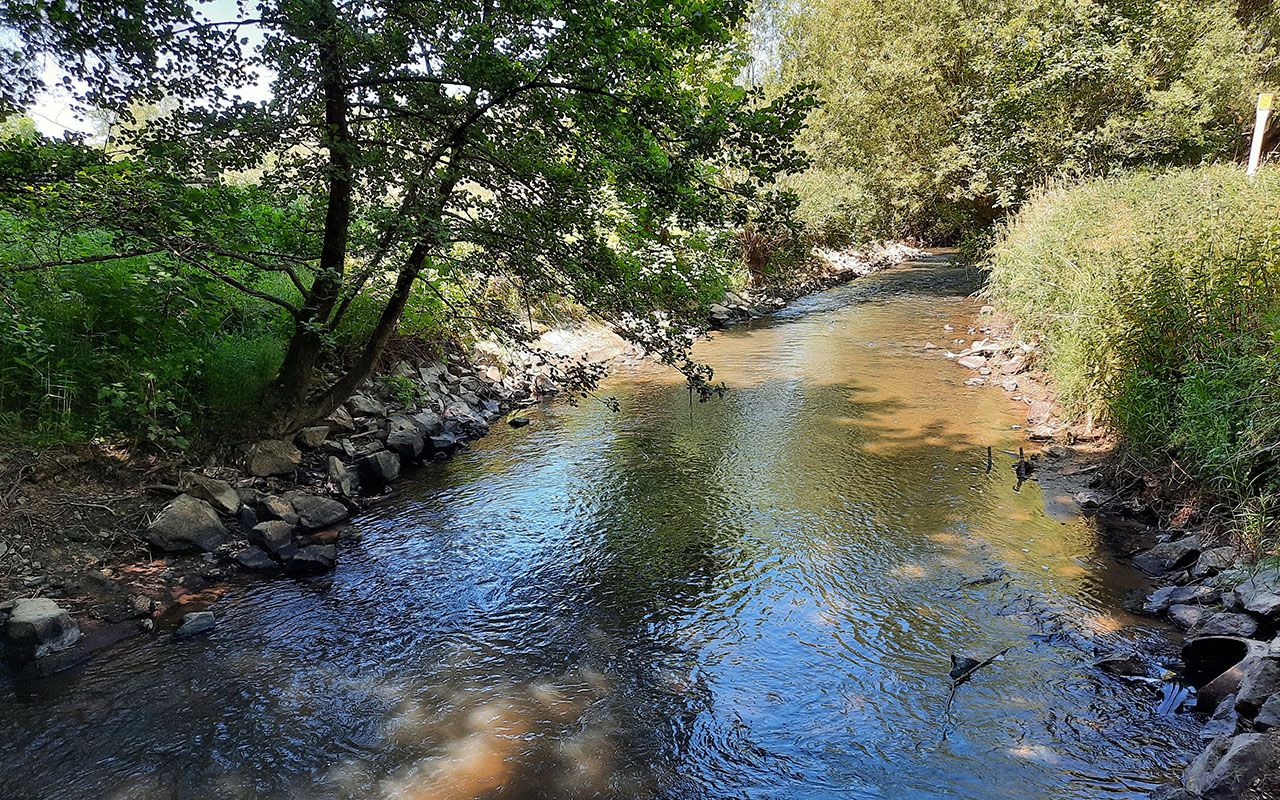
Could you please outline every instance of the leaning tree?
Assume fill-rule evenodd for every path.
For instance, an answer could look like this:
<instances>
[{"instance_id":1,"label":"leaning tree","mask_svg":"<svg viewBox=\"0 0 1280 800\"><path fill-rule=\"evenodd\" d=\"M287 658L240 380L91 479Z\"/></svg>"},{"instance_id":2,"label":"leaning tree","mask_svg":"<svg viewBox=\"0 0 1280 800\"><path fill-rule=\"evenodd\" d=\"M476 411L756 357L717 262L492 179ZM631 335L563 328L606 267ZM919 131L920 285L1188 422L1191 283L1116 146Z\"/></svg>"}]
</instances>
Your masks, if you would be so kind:
<instances>
[{"instance_id":1,"label":"leaning tree","mask_svg":"<svg viewBox=\"0 0 1280 800\"><path fill-rule=\"evenodd\" d=\"M105 110L123 123L109 153L89 153L66 142L10 143L25 150L0 155L0 194L60 226L93 225L111 230L110 245L77 261L159 254L282 308L291 316L292 334L272 393L277 425L287 428L326 415L368 378L421 278L443 274L504 275L532 296L554 293L599 311L649 311L678 295L683 276L658 254L680 232L744 222L776 208L768 187L777 174L798 168L799 156L788 146L810 102L801 91L768 102L733 83L746 0L244 0L208 3L179 0L11 0L0 9L0 56L7 64L0 82L0 111L28 108L53 75L82 108ZM321 380L326 341L363 291L379 298L380 316L335 380ZM277 222L292 229L266 236L237 213L244 181L232 193L227 176L253 174L252 191L287 210ZM10 268L58 268L57 252L33 250L32 260ZM127 125L136 108L164 108L145 125Z\"/></svg>"}]
</instances>

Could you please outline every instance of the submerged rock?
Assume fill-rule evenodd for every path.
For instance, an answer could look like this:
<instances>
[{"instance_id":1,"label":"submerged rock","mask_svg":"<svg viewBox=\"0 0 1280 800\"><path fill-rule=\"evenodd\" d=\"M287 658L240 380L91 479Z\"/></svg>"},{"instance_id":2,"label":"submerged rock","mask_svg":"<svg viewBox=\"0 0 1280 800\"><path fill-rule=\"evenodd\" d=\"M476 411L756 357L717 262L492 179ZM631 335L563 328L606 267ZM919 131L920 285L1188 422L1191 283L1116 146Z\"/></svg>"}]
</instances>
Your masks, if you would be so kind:
<instances>
[{"instance_id":1,"label":"submerged rock","mask_svg":"<svg viewBox=\"0 0 1280 800\"><path fill-rule=\"evenodd\" d=\"M184 615L182 624L175 633L180 637L192 636L209 631L217 625L213 612L205 611L200 612L191 612Z\"/></svg>"},{"instance_id":2,"label":"submerged rock","mask_svg":"<svg viewBox=\"0 0 1280 800\"><path fill-rule=\"evenodd\" d=\"M8 659L16 663L29 663L45 656L74 646L81 638L81 632L78 625L65 610L49 598L21 598L14 602L4 636L5 654Z\"/></svg>"},{"instance_id":3,"label":"submerged rock","mask_svg":"<svg viewBox=\"0 0 1280 800\"><path fill-rule=\"evenodd\" d=\"M1146 664L1136 652L1127 652L1108 655L1094 662L1095 666L1104 671L1118 676L1146 677L1148 673Z\"/></svg>"},{"instance_id":4,"label":"submerged rock","mask_svg":"<svg viewBox=\"0 0 1280 800\"><path fill-rule=\"evenodd\" d=\"M163 550L170 551L197 550L212 551L227 540L227 532L214 509L208 502L184 494L178 496L165 507L146 530L144 535L151 544Z\"/></svg>"},{"instance_id":5,"label":"submerged rock","mask_svg":"<svg viewBox=\"0 0 1280 800\"><path fill-rule=\"evenodd\" d=\"M290 442L278 440L264 440L253 445L246 457L246 468L249 473L257 477L267 477L279 475L290 475L297 469L301 461L301 454L297 447Z\"/></svg>"}]
</instances>

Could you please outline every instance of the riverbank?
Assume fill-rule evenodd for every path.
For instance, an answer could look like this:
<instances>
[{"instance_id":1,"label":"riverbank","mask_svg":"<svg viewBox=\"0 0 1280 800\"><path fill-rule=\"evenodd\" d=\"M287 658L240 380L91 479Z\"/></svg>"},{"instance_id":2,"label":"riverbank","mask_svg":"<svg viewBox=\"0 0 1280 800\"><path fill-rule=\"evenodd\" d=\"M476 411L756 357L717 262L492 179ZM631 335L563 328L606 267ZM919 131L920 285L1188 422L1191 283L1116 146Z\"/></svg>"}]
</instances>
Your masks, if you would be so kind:
<instances>
[{"instance_id":1,"label":"riverbank","mask_svg":"<svg viewBox=\"0 0 1280 800\"><path fill-rule=\"evenodd\" d=\"M322 579L351 544L344 528L351 517L392 498L401 473L448 457L498 425L525 425L518 412L561 392L562 365L585 360L603 369L645 356L606 324L587 322L545 332L529 349L511 349L487 342L446 362L402 361L371 380L330 418L287 439L243 443L210 454L200 465L177 459L142 458L123 448L84 445L57 449L34 456L10 451L0 465L9 478L0 494L0 624L14 618L22 624L8 626L8 662L16 677L51 674L83 660L97 649L137 634L196 631L212 622L202 610L233 587L252 582L258 576L290 575L303 580ZM711 309L710 327L722 327L771 313L799 296L879 271L924 252L911 245L887 242L860 250L818 253L820 267L787 285L745 296L733 293Z\"/></svg>"},{"instance_id":2,"label":"riverbank","mask_svg":"<svg viewBox=\"0 0 1280 800\"><path fill-rule=\"evenodd\" d=\"M1150 796L1159 800L1263 800L1280 796L1280 639L1274 638L1280 626L1280 569L1263 564L1242 549L1231 519L1220 512L1194 484L1176 480L1171 472L1152 473L1125 456L1116 433L1089 420L1073 421L1058 403L1052 378L1035 364L1041 342L1017 335L1015 325L992 306L983 307L988 324L973 327L949 343L958 349L945 354L971 373L967 385L994 384L1028 408L1025 433L1031 455L1028 469L1047 490L1046 503L1092 517L1112 551L1149 577L1151 589L1132 592L1126 605L1134 612L1164 619L1185 633L1181 662L1165 663L1157 654L1117 653L1102 659L1102 668L1124 676L1193 687L1195 692L1171 709L1201 715L1204 749L1183 771L1180 782L1159 788Z\"/></svg>"}]
</instances>

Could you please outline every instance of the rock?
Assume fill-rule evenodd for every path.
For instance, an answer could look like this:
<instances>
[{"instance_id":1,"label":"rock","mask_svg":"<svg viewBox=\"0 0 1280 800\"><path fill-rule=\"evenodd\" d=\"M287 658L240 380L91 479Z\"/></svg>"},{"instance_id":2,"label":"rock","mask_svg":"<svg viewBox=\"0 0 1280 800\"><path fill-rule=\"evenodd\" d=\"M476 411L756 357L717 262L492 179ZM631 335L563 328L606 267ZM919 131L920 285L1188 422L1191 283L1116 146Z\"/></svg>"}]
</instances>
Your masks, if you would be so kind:
<instances>
[{"instance_id":1,"label":"rock","mask_svg":"<svg viewBox=\"0 0 1280 800\"><path fill-rule=\"evenodd\" d=\"M1236 636L1244 638L1251 638L1258 630L1258 621L1251 615L1244 613L1237 613L1224 611L1211 615L1204 620L1198 633L1203 636Z\"/></svg>"},{"instance_id":2,"label":"rock","mask_svg":"<svg viewBox=\"0 0 1280 800\"><path fill-rule=\"evenodd\" d=\"M1183 784L1186 789L1204 800L1272 800L1280 795L1280 733L1248 733L1215 739L1183 772Z\"/></svg>"},{"instance_id":3,"label":"rock","mask_svg":"<svg viewBox=\"0 0 1280 800\"><path fill-rule=\"evenodd\" d=\"M328 460L327 469L328 480L338 492L347 497L356 497L358 484L358 477L354 472L347 468L343 462L334 456L330 456Z\"/></svg>"},{"instance_id":4,"label":"rock","mask_svg":"<svg viewBox=\"0 0 1280 800\"><path fill-rule=\"evenodd\" d=\"M1197 800L1196 796L1184 789L1181 785L1175 784L1167 784L1158 787L1148 794L1148 800Z\"/></svg>"},{"instance_id":5,"label":"rock","mask_svg":"<svg viewBox=\"0 0 1280 800\"><path fill-rule=\"evenodd\" d=\"M1233 592L1234 603L1241 608L1266 617L1274 616L1280 609L1280 568L1274 568L1260 572L1238 585Z\"/></svg>"},{"instance_id":6,"label":"rock","mask_svg":"<svg viewBox=\"0 0 1280 800\"><path fill-rule=\"evenodd\" d=\"M429 441L433 449L437 451L447 451L454 447L459 441L458 437L451 433L443 430L441 433L431 436Z\"/></svg>"},{"instance_id":7,"label":"rock","mask_svg":"<svg viewBox=\"0 0 1280 800\"><path fill-rule=\"evenodd\" d=\"M424 449L424 440L422 435L416 427L412 430L394 430L388 434L386 442L387 448L404 458L410 460L418 458Z\"/></svg>"},{"instance_id":8,"label":"rock","mask_svg":"<svg viewBox=\"0 0 1280 800\"><path fill-rule=\"evenodd\" d=\"M1207 549L1202 553L1191 570L1192 577L1198 579L1214 575L1233 566L1238 556L1236 548L1229 546Z\"/></svg>"},{"instance_id":9,"label":"rock","mask_svg":"<svg viewBox=\"0 0 1280 800\"><path fill-rule=\"evenodd\" d=\"M301 452L290 442L278 440L266 440L253 444L246 458L246 468L249 473L257 477L268 477L278 475L290 475L295 472L301 462Z\"/></svg>"},{"instance_id":10,"label":"rock","mask_svg":"<svg viewBox=\"0 0 1280 800\"><path fill-rule=\"evenodd\" d=\"M176 632L176 636L183 637L192 636L206 632L214 628L216 623L214 615L208 611L191 612L184 615L182 623Z\"/></svg>"},{"instance_id":11,"label":"rock","mask_svg":"<svg viewBox=\"0 0 1280 800\"><path fill-rule=\"evenodd\" d=\"M296 553L297 548L293 541L293 527L287 523L279 520L273 520L261 523L252 530L249 535L250 540L280 560L288 560Z\"/></svg>"},{"instance_id":12,"label":"rock","mask_svg":"<svg viewBox=\"0 0 1280 800\"><path fill-rule=\"evenodd\" d=\"M1243 718L1252 720L1268 697L1280 691L1280 658L1265 655L1249 657L1241 666L1241 680L1236 695L1235 708Z\"/></svg>"},{"instance_id":13,"label":"rock","mask_svg":"<svg viewBox=\"0 0 1280 800\"><path fill-rule=\"evenodd\" d=\"M283 497L272 495L262 496L258 506L258 516L263 520L279 520L285 522L291 527L299 523L299 516L291 501Z\"/></svg>"},{"instance_id":14,"label":"rock","mask_svg":"<svg viewBox=\"0 0 1280 800\"><path fill-rule=\"evenodd\" d=\"M315 574L332 570L336 563L336 547L330 543L329 545L311 545L301 548L288 562L289 571L298 574Z\"/></svg>"},{"instance_id":15,"label":"rock","mask_svg":"<svg viewBox=\"0 0 1280 800\"><path fill-rule=\"evenodd\" d=\"M298 515L300 525L305 528L316 529L327 527L347 518L349 513L346 507L342 503L326 497L302 493L297 493L289 496L293 506Z\"/></svg>"},{"instance_id":16,"label":"rock","mask_svg":"<svg viewBox=\"0 0 1280 800\"><path fill-rule=\"evenodd\" d=\"M978 355L970 355L958 359L957 363L962 366L972 370L976 370L982 367L986 366L988 358Z\"/></svg>"},{"instance_id":17,"label":"rock","mask_svg":"<svg viewBox=\"0 0 1280 800\"><path fill-rule=\"evenodd\" d=\"M211 478L192 472L186 472L179 477L179 488L186 494L211 504L216 511L233 517L240 509L241 501L239 494L228 482Z\"/></svg>"},{"instance_id":18,"label":"rock","mask_svg":"<svg viewBox=\"0 0 1280 800\"><path fill-rule=\"evenodd\" d=\"M1074 496L1074 500L1081 509L1088 510L1093 510L1100 507L1104 499L1100 493L1088 490L1084 490L1079 492Z\"/></svg>"},{"instance_id":19,"label":"rock","mask_svg":"<svg viewBox=\"0 0 1280 800\"><path fill-rule=\"evenodd\" d=\"M986 381L984 377L972 377L964 380L964 385L969 386L980 386L985 385Z\"/></svg>"},{"instance_id":20,"label":"rock","mask_svg":"<svg viewBox=\"0 0 1280 800\"><path fill-rule=\"evenodd\" d=\"M518 428L526 426L532 421L528 418L524 417L514 417L508 420L508 424L512 427Z\"/></svg>"},{"instance_id":21,"label":"rock","mask_svg":"<svg viewBox=\"0 0 1280 800\"><path fill-rule=\"evenodd\" d=\"M1154 615L1166 612L1171 604L1171 595L1179 587L1171 586L1166 586L1153 591L1143 604L1142 609L1145 613Z\"/></svg>"},{"instance_id":22,"label":"rock","mask_svg":"<svg viewBox=\"0 0 1280 800\"><path fill-rule=\"evenodd\" d=\"M1094 662L1094 666L1106 672L1116 675L1146 677L1148 673L1146 664L1137 653L1131 651L1108 655Z\"/></svg>"},{"instance_id":23,"label":"rock","mask_svg":"<svg viewBox=\"0 0 1280 800\"><path fill-rule=\"evenodd\" d=\"M986 316L994 314L996 310L994 306L990 305L983 305L979 311L980 315Z\"/></svg>"},{"instance_id":24,"label":"rock","mask_svg":"<svg viewBox=\"0 0 1280 800\"><path fill-rule=\"evenodd\" d=\"M1026 355L1019 353L1014 355L1000 365L999 370L1002 374L1013 375L1021 374L1026 371L1028 365Z\"/></svg>"},{"instance_id":25,"label":"rock","mask_svg":"<svg viewBox=\"0 0 1280 800\"><path fill-rule=\"evenodd\" d=\"M1168 617L1172 622L1185 630L1195 627L1200 621L1203 616L1204 612L1201 607L1193 605L1180 604L1171 606L1168 611Z\"/></svg>"},{"instance_id":26,"label":"rock","mask_svg":"<svg viewBox=\"0 0 1280 800\"><path fill-rule=\"evenodd\" d=\"M82 638L79 627L69 614L49 598L20 598L13 603L4 636L5 654L10 661L17 663L29 663L45 656L74 646Z\"/></svg>"},{"instance_id":27,"label":"rock","mask_svg":"<svg viewBox=\"0 0 1280 800\"><path fill-rule=\"evenodd\" d=\"M277 563L262 549L256 546L249 546L235 555L235 560L243 566L249 569L262 571L274 569L278 567Z\"/></svg>"},{"instance_id":28,"label":"rock","mask_svg":"<svg viewBox=\"0 0 1280 800\"><path fill-rule=\"evenodd\" d=\"M350 432L356 429L355 422L345 407L340 406L328 417L322 421L330 431L338 430Z\"/></svg>"},{"instance_id":29,"label":"rock","mask_svg":"<svg viewBox=\"0 0 1280 800\"><path fill-rule=\"evenodd\" d=\"M367 456L360 461L361 481L376 486L386 486L399 477L401 465L400 458L397 454L384 450Z\"/></svg>"},{"instance_id":30,"label":"rock","mask_svg":"<svg viewBox=\"0 0 1280 800\"><path fill-rule=\"evenodd\" d=\"M1199 738L1208 740L1223 736L1234 736L1239 728L1239 715L1234 708L1235 700L1235 694L1223 698L1214 711L1209 721L1202 727Z\"/></svg>"},{"instance_id":31,"label":"rock","mask_svg":"<svg viewBox=\"0 0 1280 800\"><path fill-rule=\"evenodd\" d=\"M440 415L428 410L424 410L414 415L413 419L421 431L424 436L428 436L440 430L443 426L444 422Z\"/></svg>"},{"instance_id":32,"label":"rock","mask_svg":"<svg viewBox=\"0 0 1280 800\"><path fill-rule=\"evenodd\" d=\"M295 442L301 447L308 449L316 449L325 441L329 433L329 427L326 425L318 425L304 428L298 431L295 437Z\"/></svg>"},{"instance_id":33,"label":"rock","mask_svg":"<svg viewBox=\"0 0 1280 800\"><path fill-rule=\"evenodd\" d=\"M354 417L382 417L386 416L386 410L384 405L377 401L365 395L358 394L351 397L347 402L346 406Z\"/></svg>"},{"instance_id":34,"label":"rock","mask_svg":"<svg viewBox=\"0 0 1280 800\"><path fill-rule=\"evenodd\" d=\"M1157 614L1165 612L1173 605L1207 605L1215 603L1220 597L1220 593L1216 588L1202 585L1191 585L1189 586L1167 586L1153 592L1143 607L1144 612L1151 614Z\"/></svg>"},{"instance_id":35,"label":"rock","mask_svg":"<svg viewBox=\"0 0 1280 800\"><path fill-rule=\"evenodd\" d=\"M1280 694L1274 694L1263 703L1254 719L1254 728L1259 731L1265 731L1280 727Z\"/></svg>"},{"instance_id":36,"label":"rock","mask_svg":"<svg viewBox=\"0 0 1280 800\"><path fill-rule=\"evenodd\" d=\"M227 533L214 508L207 502L183 493L165 507L146 530L144 535L151 544L165 551L202 550L207 552L215 549L226 541Z\"/></svg>"},{"instance_id":37,"label":"rock","mask_svg":"<svg viewBox=\"0 0 1280 800\"><path fill-rule=\"evenodd\" d=\"M1134 557L1132 561L1134 566L1149 574L1158 575L1184 568L1190 564L1199 555L1199 546L1195 536L1188 536L1174 541L1162 543Z\"/></svg>"}]
</instances>

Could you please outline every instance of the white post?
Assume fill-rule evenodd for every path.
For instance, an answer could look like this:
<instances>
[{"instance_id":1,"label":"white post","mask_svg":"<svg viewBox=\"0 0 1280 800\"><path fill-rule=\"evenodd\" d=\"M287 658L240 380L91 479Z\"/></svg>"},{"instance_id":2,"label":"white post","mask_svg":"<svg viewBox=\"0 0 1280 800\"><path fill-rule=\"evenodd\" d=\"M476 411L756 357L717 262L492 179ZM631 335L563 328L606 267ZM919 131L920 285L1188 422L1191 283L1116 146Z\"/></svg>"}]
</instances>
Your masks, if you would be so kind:
<instances>
[{"instance_id":1,"label":"white post","mask_svg":"<svg viewBox=\"0 0 1280 800\"><path fill-rule=\"evenodd\" d=\"M1259 95L1250 155L1247 171L1248 176L1253 177L1256 173L1259 166L1262 153L1263 141L1268 121L1274 100L1274 93L1263 93Z\"/></svg>"}]
</instances>

